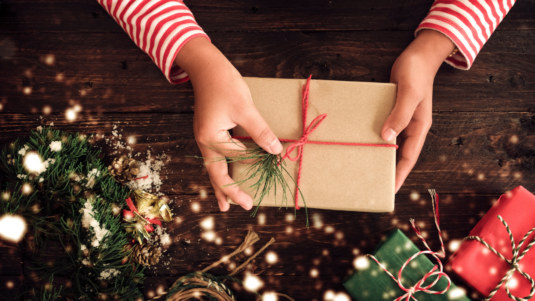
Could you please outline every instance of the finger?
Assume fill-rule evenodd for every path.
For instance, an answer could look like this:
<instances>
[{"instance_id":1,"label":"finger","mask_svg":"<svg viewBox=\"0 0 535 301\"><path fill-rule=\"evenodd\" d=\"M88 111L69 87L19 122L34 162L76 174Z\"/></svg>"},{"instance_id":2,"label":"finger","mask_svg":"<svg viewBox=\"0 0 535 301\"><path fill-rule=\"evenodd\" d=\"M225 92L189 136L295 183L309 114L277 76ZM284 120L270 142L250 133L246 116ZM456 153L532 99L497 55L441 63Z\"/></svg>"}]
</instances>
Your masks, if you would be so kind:
<instances>
[{"instance_id":1,"label":"finger","mask_svg":"<svg viewBox=\"0 0 535 301\"><path fill-rule=\"evenodd\" d=\"M251 106L246 109L244 113L240 115L239 120L236 120L238 124L243 127L255 142L257 144L269 153L274 154L279 154L283 151L283 146L254 106L252 103Z\"/></svg>"},{"instance_id":2,"label":"finger","mask_svg":"<svg viewBox=\"0 0 535 301\"><path fill-rule=\"evenodd\" d=\"M218 202L219 207L222 212L228 211L230 207L230 205L227 200L227 196L223 193L221 189L220 189L211 181L214 189L216 198Z\"/></svg>"},{"instance_id":3,"label":"finger","mask_svg":"<svg viewBox=\"0 0 535 301\"><path fill-rule=\"evenodd\" d=\"M251 197L241 190L239 189L238 185L233 185L234 181L228 174L228 167L226 161L221 161L213 162L206 164L206 167L216 194L221 209L228 208L223 203L228 203L226 199L227 196L244 209L249 210L252 208L252 201ZM212 158L221 157L221 154L213 150L202 147L201 150L204 158Z\"/></svg>"},{"instance_id":4,"label":"finger","mask_svg":"<svg viewBox=\"0 0 535 301\"><path fill-rule=\"evenodd\" d=\"M428 132L432 124L431 100L429 99L428 101L424 100L417 108L409 125L405 130L403 136L404 140L400 142L399 157L396 168L395 192L397 193L416 163L423 147Z\"/></svg>"},{"instance_id":5,"label":"finger","mask_svg":"<svg viewBox=\"0 0 535 301\"><path fill-rule=\"evenodd\" d=\"M399 135L407 126L411 120L417 107L421 100L414 90L403 85L398 85L398 93L395 106L388 118L386 120L381 131L381 137L386 141L391 141Z\"/></svg>"}]
</instances>

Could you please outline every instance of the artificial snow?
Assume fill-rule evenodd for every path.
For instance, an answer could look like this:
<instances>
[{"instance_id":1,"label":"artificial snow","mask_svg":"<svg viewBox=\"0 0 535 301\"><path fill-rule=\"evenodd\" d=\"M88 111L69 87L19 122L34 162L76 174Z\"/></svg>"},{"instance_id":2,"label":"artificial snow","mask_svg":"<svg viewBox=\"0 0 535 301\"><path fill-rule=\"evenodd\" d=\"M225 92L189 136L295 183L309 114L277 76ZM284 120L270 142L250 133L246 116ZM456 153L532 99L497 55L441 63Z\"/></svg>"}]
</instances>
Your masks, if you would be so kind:
<instances>
[{"instance_id":1,"label":"artificial snow","mask_svg":"<svg viewBox=\"0 0 535 301\"><path fill-rule=\"evenodd\" d=\"M42 128L43 130L42 126L38 126L37 129L38 132L42 132Z\"/></svg>"},{"instance_id":2,"label":"artificial snow","mask_svg":"<svg viewBox=\"0 0 535 301\"><path fill-rule=\"evenodd\" d=\"M98 221L94 217L95 213L93 211L93 207L90 201L86 201L83 208L79 212L83 214L82 219L82 226L87 229L92 228L94 232L94 236L91 242L91 245L98 248L103 239L109 231L106 229L101 227Z\"/></svg>"},{"instance_id":3,"label":"artificial snow","mask_svg":"<svg viewBox=\"0 0 535 301\"><path fill-rule=\"evenodd\" d=\"M62 149L61 141L54 141L52 142L51 142L49 146L51 151L58 152Z\"/></svg>"},{"instance_id":4,"label":"artificial snow","mask_svg":"<svg viewBox=\"0 0 535 301\"><path fill-rule=\"evenodd\" d=\"M96 181L96 178L100 175L100 171L99 171L95 168L88 173L87 178L88 180L85 186L89 188L93 188L94 185Z\"/></svg>"},{"instance_id":5,"label":"artificial snow","mask_svg":"<svg viewBox=\"0 0 535 301\"><path fill-rule=\"evenodd\" d=\"M97 278L100 280L107 280L113 277L117 277L120 273L121 272L115 269L106 269L100 273L100 277Z\"/></svg>"},{"instance_id":6,"label":"artificial snow","mask_svg":"<svg viewBox=\"0 0 535 301\"><path fill-rule=\"evenodd\" d=\"M25 145L24 146L24 147L19 150L18 154L22 155L20 156L25 156L26 153L29 148L29 146Z\"/></svg>"}]
</instances>

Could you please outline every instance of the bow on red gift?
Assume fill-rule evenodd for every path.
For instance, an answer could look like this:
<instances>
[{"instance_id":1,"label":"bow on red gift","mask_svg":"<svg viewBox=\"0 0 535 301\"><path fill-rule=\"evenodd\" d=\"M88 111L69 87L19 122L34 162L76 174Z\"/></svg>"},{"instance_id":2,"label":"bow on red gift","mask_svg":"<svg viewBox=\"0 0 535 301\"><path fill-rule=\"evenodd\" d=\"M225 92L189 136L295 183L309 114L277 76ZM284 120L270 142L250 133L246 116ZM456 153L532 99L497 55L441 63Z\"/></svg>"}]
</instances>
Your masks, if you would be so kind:
<instances>
[{"instance_id":1,"label":"bow on red gift","mask_svg":"<svg viewBox=\"0 0 535 301\"><path fill-rule=\"evenodd\" d=\"M437 252L432 251L418 229L415 224L414 219L410 220L412 228L416 232L417 236L421 239L428 250L419 252L410 257L399 270L397 278L388 271L385 266L378 261L373 255L366 255L377 263L398 285L405 293L405 294L395 299L395 301L400 301L404 299L407 301L413 300L418 301L413 295L417 292L423 292L429 294L443 294L447 292L451 285L451 280L447 274L443 272L443 265L439 258L445 258L445 251L441 231L439 225L439 197L434 190L429 190L432 198L433 210L435 222L438 230L439 237L441 244L441 251ZM436 265L419 281L413 286L409 288L404 287L401 281L402 273L405 267L413 260L417 257L424 254L429 254L438 261L438 265ZM441 291L435 291L431 290L438 282L442 277L446 277L448 283L447 287ZM427 286L422 286L430 276L437 276L435 280Z\"/></svg>"}]
</instances>

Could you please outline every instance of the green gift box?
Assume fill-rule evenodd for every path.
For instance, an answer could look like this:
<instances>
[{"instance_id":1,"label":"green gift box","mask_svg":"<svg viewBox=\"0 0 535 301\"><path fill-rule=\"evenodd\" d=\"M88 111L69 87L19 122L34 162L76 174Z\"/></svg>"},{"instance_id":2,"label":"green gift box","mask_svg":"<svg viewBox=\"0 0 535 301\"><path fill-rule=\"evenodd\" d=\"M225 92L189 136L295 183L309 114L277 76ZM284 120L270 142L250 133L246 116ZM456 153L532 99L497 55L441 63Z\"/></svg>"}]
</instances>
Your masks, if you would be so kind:
<instances>
[{"instance_id":1,"label":"green gift box","mask_svg":"<svg viewBox=\"0 0 535 301\"><path fill-rule=\"evenodd\" d=\"M343 284L350 295L357 301L362 301L395 300L406 294L399 286L375 261L368 257L358 258L356 272L346 280ZM372 254L378 261L386 267L389 272L397 278L399 270L407 261L411 257L420 251L407 236L397 229L390 232L380 243ZM428 273L432 270L435 265L426 255L420 255L411 261L402 272L401 283L405 288L409 289L417 283ZM414 292L412 300L425 301L425 300L436 301L442 300L457 301L465 301L470 300L465 294L464 290L459 288L452 283L448 291L443 294L432 294L420 291ZM448 287L448 281L445 277L441 277L434 287L428 289L439 292ZM434 275L428 278L422 286L427 286L436 280L438 276Z\"/></svg>"}]
</instances>

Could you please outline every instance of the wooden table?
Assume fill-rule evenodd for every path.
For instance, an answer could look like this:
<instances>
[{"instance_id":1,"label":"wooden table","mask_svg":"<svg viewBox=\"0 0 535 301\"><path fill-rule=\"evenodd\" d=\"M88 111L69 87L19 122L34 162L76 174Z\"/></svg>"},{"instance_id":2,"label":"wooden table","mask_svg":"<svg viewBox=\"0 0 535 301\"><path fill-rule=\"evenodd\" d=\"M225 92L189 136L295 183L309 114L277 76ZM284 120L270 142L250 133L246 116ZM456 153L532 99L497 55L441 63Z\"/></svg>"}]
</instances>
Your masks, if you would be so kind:
<instances>
[{"instance_id":1,"label":"wooden table","mask_svg":"<svg viewBox=\"0 0 535 301\"><path fill-rule=\"evenodd\" d=\"M427 234L432 248L439 248L427 188L435 188L442 196L441 218L446 244L463 238L503 192L520 185L535 192L535 5L533 1L519 0L480 53L470 71L461 71L444 64L435 79L433 124L418 162L397 196L395 213L385 214L310 210L312 228L305 229L304 213L292 219L293 210L260 209L262 218L251 218L248 212L236 207L225 213L219 211L206 171L199 161L185 156L199 154L192 131L194 105L192 84L170 85L146 54L139 49L108 14L94 0L3 0L0 6L0 141L4 143L26 135L43 122L62 130L104 134L109 137L115 124L123 136L136 138L132 146L137 153L152 149L154 154L166 153L172 158L166 165L162 190L173 199L172 210L180 220L166 225L173 242L160 265L147 271L145 294L152 297L160 286L165 287L181 275L201 269L233 250L242 240L249 227L262 235L256 249L273 237L277 242L268 249L277 255L276 262L268 263L265 254L256 260L252 268L264 282L264 291L277 291L291 295L297 300L323 300L329 291L336 294L344 291L341 282L352 269L355 258L372 250L386 232L396 227L415 238L408 226L410 218L415 218ZM316 79L388 82L392 63L413 38L414 30L427 13L432 0L386 0L364 1L340 0L251 1L243 0L188 0L188 4L205 31L244 76L291 78L304 78L312 73ZM16 246L0 241L0 294L15 291L22 278L23 265ZM207 240L200 223L211 216L215 223L213 230L220 244ZM74 122L65 118L66 109L82 106ZM253 300L250 294L239 293L243 300ZM113 154L113 148L101 142L107 153Z\"/></svg>"}]
</instances>

